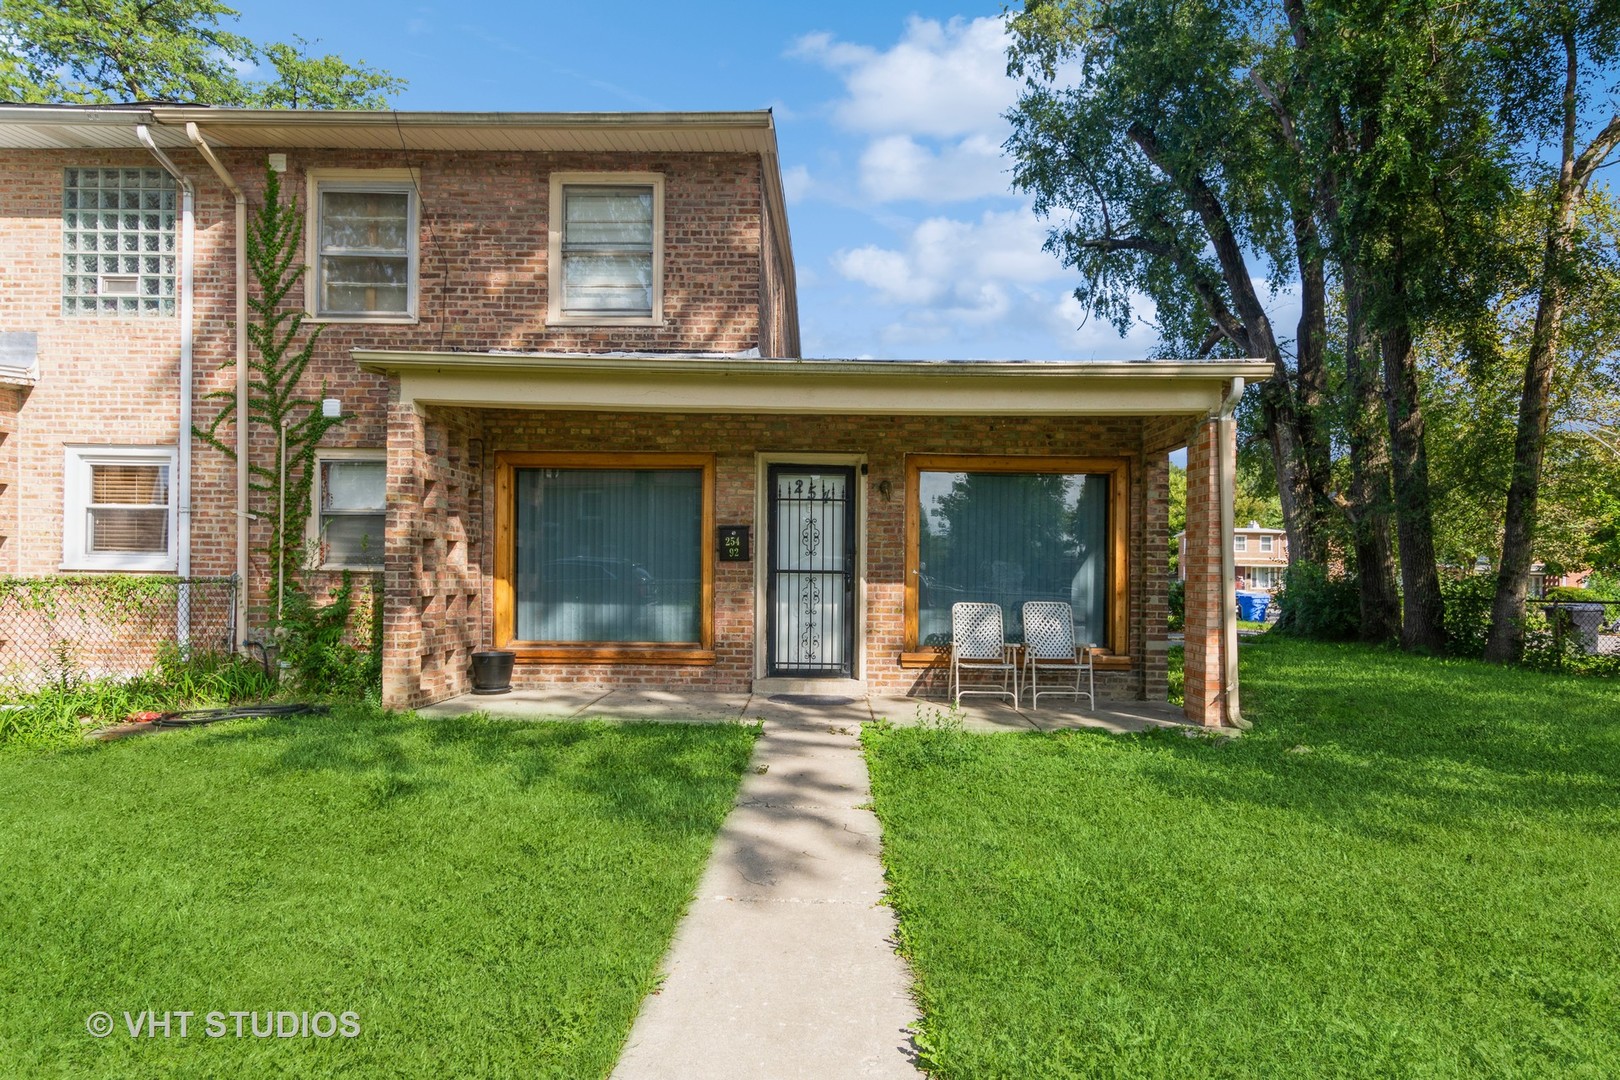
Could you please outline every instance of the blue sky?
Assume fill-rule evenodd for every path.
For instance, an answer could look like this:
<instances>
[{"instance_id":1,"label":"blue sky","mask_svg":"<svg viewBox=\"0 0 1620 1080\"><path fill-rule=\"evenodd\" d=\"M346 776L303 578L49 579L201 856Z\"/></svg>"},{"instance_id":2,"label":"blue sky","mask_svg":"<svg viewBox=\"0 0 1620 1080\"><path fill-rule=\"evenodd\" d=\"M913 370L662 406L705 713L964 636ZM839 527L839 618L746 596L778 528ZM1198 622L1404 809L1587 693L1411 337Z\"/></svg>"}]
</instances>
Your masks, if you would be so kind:
<instances>
[{"instance_id":1,"label":"blue sky","mask_svg":"<svg viewBox=\"0 0 1620 1080\"><path fill-rule=\"evenodd\" d=\"M798 274L804 354L893 358L1119 358L1143 355L1157 338L1145 323L1122 340L1109 325L1086 319L1071 297L1071 276L1042 247L1046 226L1009 187L1009 164L999 151L1016 87L1006 76L998 5L890 7L880 3L528 4L491 3L414 5L287 0L243 5L240 31L259 40L286 40L296 33L317 42L317 49L385 68L411 82L396 104L408 110L610 111L775 109Z\"/></svg>"}]
</instances>

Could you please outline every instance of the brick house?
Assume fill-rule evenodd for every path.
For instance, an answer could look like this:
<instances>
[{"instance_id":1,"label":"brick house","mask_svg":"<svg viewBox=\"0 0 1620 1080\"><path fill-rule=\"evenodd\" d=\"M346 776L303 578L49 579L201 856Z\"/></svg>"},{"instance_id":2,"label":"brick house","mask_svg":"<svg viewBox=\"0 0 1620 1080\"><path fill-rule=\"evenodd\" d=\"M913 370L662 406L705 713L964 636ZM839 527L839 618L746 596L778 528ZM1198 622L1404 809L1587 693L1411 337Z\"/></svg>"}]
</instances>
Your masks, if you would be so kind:
<instances>
[{"instance_id":1,"label":"brick house","mask_svg":"<svg viewBox=\"0 0 1620 1080\"><path fill-rule=\"evenodd\" d=\"M305 209L308 274L292 302L326 326L307 382L346 416L319 454L310 539L320 567L385 571L384 698L390 706L417 706L467 690L471 652L496 645L517 653L516 686L680 687L724 691L801 687L918 694L942 690L942 641L955 600L995 598L1006 606L1015 635L1019 599L1071 600L1082 640L1095 643L1103 697L1163 699L1168 578L1157 552L1166 528L1168 452L1189 447L1186 714L1206 725L1236 718L1235 628L1218 597L1230 588L1231 406L1244 381L1269 373L1256 362L984 363L802 360L786 210L770 113L506 114L265 112L154 104L108 108L0 106L0 522L0 572L27 575L106 570L243 577L242 636L262 625L271 587L262 551L268 533L232 459L183 433L237 386L245 293L239 236L271 168ZM273 433L232 436L251 461L274 461Z\"/></svg>"}]
</instances>

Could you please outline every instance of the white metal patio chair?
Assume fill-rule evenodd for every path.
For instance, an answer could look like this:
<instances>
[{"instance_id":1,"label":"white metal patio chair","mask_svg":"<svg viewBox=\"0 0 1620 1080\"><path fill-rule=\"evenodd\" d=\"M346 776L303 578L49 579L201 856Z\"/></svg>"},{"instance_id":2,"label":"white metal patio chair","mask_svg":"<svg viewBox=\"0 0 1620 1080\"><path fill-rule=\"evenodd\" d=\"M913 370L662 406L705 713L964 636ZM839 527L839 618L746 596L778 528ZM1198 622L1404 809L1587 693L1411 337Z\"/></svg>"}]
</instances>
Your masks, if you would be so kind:
<instances>
[{"instance_id":1,"label":"white metal patio chair","mask_svg":"<svg viewBox=\"0 0 1620 1080\"><path fill-rule=\"evenodd\" d=\"M1004 630L1002 610L999 604L980 602L959 602L952 605L952 625L950 691L956 706L964 695L1006 696L1016 705L1018 698L1018 670L1008 653ZM962 676L963 671L984 673L999 676L999 685L993 688L987 685L977 689L963 689Z\"/></svg>"},{"instance_id":2,"label":"white metal patio chair","mask_svg":"<svg viewBox=\"0 0 1620 1080\"><path fill-rule=\"evenodd\" d=\"M1024 684L1032 691L1032 708L1038 709L1040 694L1059 694L1087 698L1091 709L1095 710L1094 671L1089 648L1077 650L1072 604L1059 601L1029 601L1022 604ZM1053 677L1054 687L1043 692L1039 686L1039 676L1044 671ZM1081 688L1082 674L1086 680L1086 689Z\"/></svg>"}]
</instances>

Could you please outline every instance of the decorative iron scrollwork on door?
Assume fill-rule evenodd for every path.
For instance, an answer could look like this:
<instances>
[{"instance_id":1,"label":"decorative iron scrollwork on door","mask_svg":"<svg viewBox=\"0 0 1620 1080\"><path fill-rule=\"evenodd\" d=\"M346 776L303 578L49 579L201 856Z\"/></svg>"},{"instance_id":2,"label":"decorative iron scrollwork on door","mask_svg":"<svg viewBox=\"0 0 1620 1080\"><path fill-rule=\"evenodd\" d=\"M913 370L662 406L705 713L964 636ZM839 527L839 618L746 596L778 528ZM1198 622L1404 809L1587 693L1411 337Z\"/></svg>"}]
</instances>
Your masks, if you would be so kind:
<instances>
[{"instance_id":1,"label":"decorative iron scrollwork on door","mask_svg":"<svg viewBox=\"0 0 1620 1080\"><path fill-rule=\"evenodd\" d=\"M768 668L771 675L803 677L849 677L853 672L855 536L854 469L780 465L771 467L769 477L770 503L768 549Z\"/></svg>"}]
</instances>

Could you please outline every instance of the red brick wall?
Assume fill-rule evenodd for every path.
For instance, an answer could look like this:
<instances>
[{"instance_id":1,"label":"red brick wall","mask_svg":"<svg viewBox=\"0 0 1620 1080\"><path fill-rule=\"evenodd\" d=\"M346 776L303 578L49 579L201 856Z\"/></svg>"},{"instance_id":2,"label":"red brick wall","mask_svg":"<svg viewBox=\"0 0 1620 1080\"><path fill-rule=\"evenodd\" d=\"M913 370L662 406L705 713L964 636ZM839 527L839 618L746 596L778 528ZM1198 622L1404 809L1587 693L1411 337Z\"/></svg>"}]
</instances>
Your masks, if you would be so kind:
<instances>
[{"instance_id":1,"label":"red brick wall","mask_svg":"<svg viewBox=\"0 0 1620 1080\"><path fill-rule=\"evenodd\" d=\"M384 449L390 391L386 379L360 371L348 356L351 348L442 349L737 351L758 347L761 327L763 217L760 160L748 155L667 154L401 153L292 150L283 190L304 203L306 168L417 167L421 196L419 323L412 325L328 324L302 384L311 397L338 397L350 419L327 436L324 447ZM0 152L0 331L36 331L40 341L40 380L16 415L17 432L6 440L14 477L0 496L0 523L18 522L0 549L0 571L28 574L55 573L60 563L64 443L165 444L178 442L178 317L61 316L63 168L156 164L143 150ZM665 174L665 321L662 327L546 328L549 176L553 170L653 171ZM170 153L197 190L196 420L205 426L220 407L208 394L234 390L234 201L199 156L189 150ZM194 451L193 569L198 575L228 575L235 570L235 464L224 454L196 441ZM257 150L228 150L221 157L255 205L262 195L265 155ZM256 626L268 599L267 515L250 530ZM255 429L250 457L259 462L273 461L274 433ZM268 498L254 494L249 511L263 515ZM227 424L220 435L234 447L234 430Z\"/></svg>"},{"instance_id":2,"label":"red brick wall","mask_svg":"<svg viewBox=\"0 0 1620 1080\"><path fill-rule=\"evenodd\" d=\"M513 682L520 687L681 687L717 691L748 691L755 675L755 580L764 541L763 523L755 520L757 453L842 453L865 456L870 469L863 482L866 513L864 661L867 684L873 693L943 693L943 671L899 666L904 640L904 588L905 454L932 453L1122 456L1131 460L1129 567L1133 604L1127 650L1131 670L1098 672L1099 693L1109 697L1134 698L1143 695L1144 660L1153 641L1158 664L1148 663L1147 693L1162 695L1166 573L1163 559L1144 560L1144 529L1163 526L1162 466L1147 466L1141 454L1141 421L1135 418L1061 419L608 414L482 409L466 414L483 441L482 521L493 522L493 453L502 450L700 452L716 454L716 523L755 525L755 563L718 563L715 587L715 663L696 667L650 664L520 663ZM430 603L395 620L392 607L387 632L400 655L419 649L437 633L485 645L493 622L492 591L483 586L481 613L463 612L460 628L439 624L454 619ZM418 424L395 421L389 466L443 467L420 457ZM401 660L387 694L392 704L418 704L444 695L416 682L408 660ZM391 514L389 530L390 583L407 565L396 561L396 539L412 528L403 509ZM493 573L493 547L486 543L478 553L480 570L486 579ZM391 506L403 506L410 493L402 486L397 504L391 489ZM1158 477L1156 498L1140 480Z\"/></svg>"}]
</instances>

